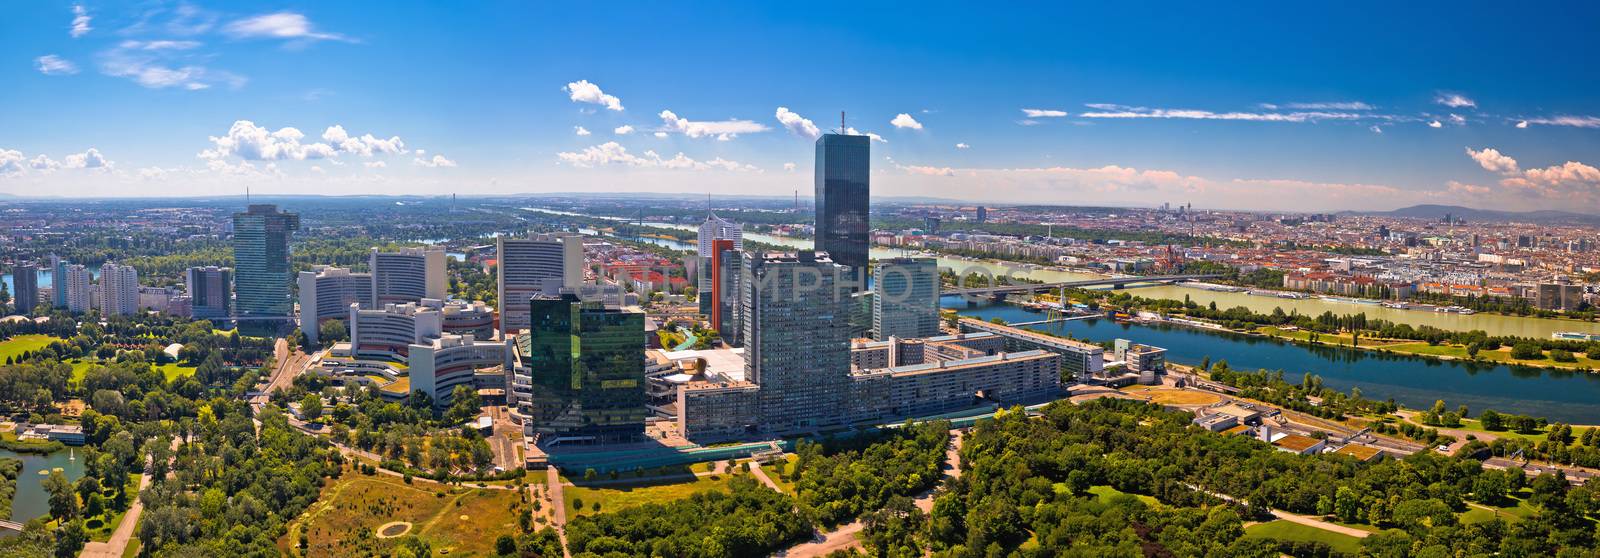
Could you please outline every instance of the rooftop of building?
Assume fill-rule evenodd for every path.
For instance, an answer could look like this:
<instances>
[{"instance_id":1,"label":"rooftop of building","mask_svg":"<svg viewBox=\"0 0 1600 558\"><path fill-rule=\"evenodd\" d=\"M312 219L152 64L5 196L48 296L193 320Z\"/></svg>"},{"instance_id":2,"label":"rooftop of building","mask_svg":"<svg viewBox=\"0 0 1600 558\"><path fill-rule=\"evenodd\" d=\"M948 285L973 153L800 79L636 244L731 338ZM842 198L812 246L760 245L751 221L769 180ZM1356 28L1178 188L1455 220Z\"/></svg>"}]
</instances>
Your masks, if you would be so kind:
<instances>
[{"instance_id":1,"label":"rooftop of building","mask_svg":"<svg viewBox=\"0 0 1600 558\"><path fill-rule=\"evenodd\" d=\"M1285 449L1297 452L1304 452L1319 444L1324 441L1313 438L1296 434L1289 434L1278 438L1272 442L1273 445Z\"/></svg>"},{"instance_id":2,"label":"rooftop of building","mask_svg":"<svg viewBox=\"0 0 1600 558\"><path fill-rule=\"evenodd\" d=\"M713 349L669 351L661 351L662 356L676 362L682 362L688 360L697 360L704 363L704 367L701 371L708 380L737 382L746 380L745 371L746 360L744 348L715 348Z\"/></svg>"},{"instance_id":3,"label":"rooftop of building","mask_svg":"<svg viewBox=\"0 0 1600 558\"><path fill-rule=\"evenodd\" d=\"M988 365L1003 362L1012 362L1042 358L1055 358L1056 354L1041 350L1026 351L1007 353L1003 352L998 354L958 360L940 361L882 369L876 371L870 370L864 372L869 373L886 371L894 375L910 375L957 370Z\"/></svg>"},{"instance_id":4,"label":"rooftop of building","mask_svg":"<svg viewBox=\"0 0 1600 558\"><path fill-rule=\"evenodd\" d=\"M1350 443L1343 446L1333 452L1338 454L1350 456L1362 461L1367 461L1376 457L1382 452L1378 449L1359 444Z\"/></svg>"}]
</instances>

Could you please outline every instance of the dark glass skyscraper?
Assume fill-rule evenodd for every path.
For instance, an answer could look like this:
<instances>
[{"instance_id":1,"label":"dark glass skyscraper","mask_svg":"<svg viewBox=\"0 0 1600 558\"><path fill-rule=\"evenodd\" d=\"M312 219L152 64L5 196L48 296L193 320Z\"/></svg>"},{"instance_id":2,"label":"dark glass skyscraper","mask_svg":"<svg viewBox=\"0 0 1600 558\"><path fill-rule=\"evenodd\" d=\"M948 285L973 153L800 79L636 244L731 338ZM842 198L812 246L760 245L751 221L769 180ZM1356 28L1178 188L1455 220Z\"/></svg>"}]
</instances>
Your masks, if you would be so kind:
<instances>
[{"instance_id":1,"label":"dark glass skyscraper","mask_svg":"<svg viewBox=\"0 0 1600 558\"><path fill-rule=\"evenodd\" d=\"M294 280L290 259L289 242L293 232L299 229L299 218L297 214L279 211L274 204L252 204L245 213L234 213L234 275L236 302L234 307L241 317L280 317L292 315L291 285Z\"/></svg>"},{"instance_id":2,"label":"dark glass skyscraper","mask_svg":"<svg viewBox=\"0 0 1600 558\"><path fill-rule=\"evenodd\" d=\"M38 277L37 268L31 264L19 264L13 267L13 303L15 314L26 315L31 315L39 303L38 294Z\"/></svg>"},{"instance_id":3,"label":"dark glass skyscraper","mask_svg":"<svg viewBox=\"0 0 1600 558\"><path fill-rule=\"evenodd\" d=\"M575 294L556 296L534 296L530 301L530 327L517 337L516 349L529 377L515 381L529 384L530 398L523 412L531 418L531 431L543 437L540 443L556 441L579 442L627 442L640 438L647 413L645 397L645 346L644 313L635 309L611 309L598 302L581 302Z\"/></svg>"},{"instance_id":4,"label":"dark glass skyscraper","mask_svg":"<svg viewBox=\"0 0 1600 558\"><path fill-rule=\"evenodd\" d=\"M870 231L869 208L870 137L863 135L825 134L816 141L815 180L816 227L814 246L816 250L827 252L833 262L851 267L854 274L864 273L868 262L869 235Z\"/></svg>"}]
</instances>

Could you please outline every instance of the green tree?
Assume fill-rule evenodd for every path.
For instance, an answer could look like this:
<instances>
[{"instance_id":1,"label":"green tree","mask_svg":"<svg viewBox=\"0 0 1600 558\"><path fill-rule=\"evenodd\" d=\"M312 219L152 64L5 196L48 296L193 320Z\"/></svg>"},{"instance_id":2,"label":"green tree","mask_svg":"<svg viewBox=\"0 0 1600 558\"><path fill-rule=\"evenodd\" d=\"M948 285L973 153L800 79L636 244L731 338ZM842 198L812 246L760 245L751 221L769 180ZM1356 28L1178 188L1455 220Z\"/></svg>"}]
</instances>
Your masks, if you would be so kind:
<instances>
[{"instance_id":1,"label":"green tree","mask_svg":"<svg viewBox=\"0 0 1600 558\"><path fill-rule=\"evenodd\" d=\"M312 421L316 421L322 417L323 409L323 403L320 395L313 393L307 393L302 399L300 403L300 411L305 420Z\"/></svg>"},{"instance_id":2,"label":"green tree","mask_svg":"<svg viewBox=\"0 0 1600 558\"><path fill-rule=\"evenodd\" d=\"M52 470L48 476L42 481L43 486L49 495L50 516L59 520L64 520L75 518L78 513L78 503L74 487L60 470Z\"/></svg>"}]
</instances>

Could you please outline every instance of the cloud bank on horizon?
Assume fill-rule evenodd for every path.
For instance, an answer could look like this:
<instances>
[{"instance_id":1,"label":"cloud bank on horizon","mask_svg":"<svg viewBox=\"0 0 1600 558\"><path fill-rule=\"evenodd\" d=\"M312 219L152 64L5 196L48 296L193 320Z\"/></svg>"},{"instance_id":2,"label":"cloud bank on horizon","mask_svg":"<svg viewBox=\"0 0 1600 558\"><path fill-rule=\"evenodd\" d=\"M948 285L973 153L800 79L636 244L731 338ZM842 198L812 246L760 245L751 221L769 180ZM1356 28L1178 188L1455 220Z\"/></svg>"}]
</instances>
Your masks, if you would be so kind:
<instances>
[{"instance_id":1,"label":"cloud bank on horizon","mask_svg":"<svg viewBox=\"0 0 1600 558\"><path fill-rule=\"evenodd\" d=\"M1218 39L1143 43L1120 50L1074 48L1134 34L1149 39L1162 31L1110 23L1058 45L1046 26L988 13L927 12L928 28L1009 29L1006 38L977 43L884 27L894 14L876 8L846 19L804 15L793 25L834 35L835 41L772 42L773 25L756 16L721 39L694 37L668 44L650 41L644 31L659 23L693 31L697 18L639 6L648 18L599 18L572 8L525 8L527 14L494 14L478 8L370 17L354 6L330 5L291 10L243 3L157 3L145 5L20 5L0 29L6 49L25 61L0 70L16 86L0 90L0 118L18 124L0 137L0 192L94 196L205 195L251 187L285 193L477 194L588 189L774 195L809 189L812 142L826 132L872 137L875 194L933 196L1007 203L1124 204L1196 203L1206 207L1302 211L1385 209L1419 203L1448 203L1505 209L1600 208L1600 100L1586 95L1600 79L1586 72L1569 83L1507 82L1510 70L1465 66L1485 49L1531 61L1518 76L1573 60L1592 64L1600 47L1576 53L1511 34L1483 45L1424 30L1427 39L1460 49L1419 76L1411 64L1438 54L1416 49L1417 37L1390 37L1355 13L1288 32L1244 14L1194 13L1192 18L1283 47L1266 61L1243 57ZM1354 31L1364 33L1375 54L1335 56L1319 38ZM1317 63L1317 87L1273 63L1302 58ZM1600 19L1587 6L1568 18L1575 29ZM1489 21L1463 13L1453 23L1469 28ZM1205 64L1186 63L1177 53L1215 57ZM1040 73L1040 60L1072 65ZM54 116L71 110L84 116L64 122ZM1534 11L1507 17L1546 21ZM520 20L537 28L511 34ZM414 31L444 27L439 37ZM839 121L823 116L846 107Z\"/></svg>"}]
</instances>

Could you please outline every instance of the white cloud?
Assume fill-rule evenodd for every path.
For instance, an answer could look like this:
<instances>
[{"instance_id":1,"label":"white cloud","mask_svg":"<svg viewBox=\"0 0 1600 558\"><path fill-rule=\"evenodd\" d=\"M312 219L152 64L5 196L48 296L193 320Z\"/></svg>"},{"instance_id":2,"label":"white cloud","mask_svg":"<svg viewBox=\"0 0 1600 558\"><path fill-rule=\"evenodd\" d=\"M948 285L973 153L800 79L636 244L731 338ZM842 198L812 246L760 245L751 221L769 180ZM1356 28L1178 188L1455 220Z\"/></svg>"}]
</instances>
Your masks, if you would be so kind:
<instances>
[{"instance_id":1,"label":"white cloud","mask_svg":"<svg viewBox=\"0 0 1600 558\"><path fill-rule=\"evenodd\" d=\"M114 164L105 158L96 148L89 148L85 152L68 155L63 159L62 166L69 169L88 169L111 168Z\"/></svg>"},{"instance_id":2,"label":"white cloud","mask_svg":"<svg viewBox=\"0 0 1600 558\"><path fill-rule=\"evenodd\" d=\"M214 71L196 63L197 59L192 56L182 55L183 51L199 45L190 41L125 41L99 55L100 68L103 74L115 77L126 77L145 87L158 89L176 87L194 91L207 89L215 85L227 85L234 88L240 87L247 81L243 77L224 71Z\"/></svg>"},{"instance_id":3,"label":"white cloud","mask_svg":"<svg viewBox=\"0 0 1600 558\"><path fill-rule=\"evenodd\" d=\"M38 57L36 61L38 71L46 75L69 75L78 73L79 69L74 63L52 54Z\"/></svg>"},{"instance_id":4,"label":"white cloud","mask_svg":"<svg viewBox=\"0 0 1600 558\"><path fill-rule=\"evenodd\" d=\"M1369 115L1347 112L1310 111L1306 112L1219 112L1190 109L1172 109L1137 107L1112 104L1096 103L1086 105L1095 111L1078 114L1083 118L1106 119L1184 119L1302 123L1329 120L1356 120L1369 117Z\"/></svg>"},{"instance_id":5,"label":"white cloud","mask_svg":"<svg viewBox=\"0 0 1600 558\"><path fill-rule=\"evenodd\" d=\"M592 133L584 127L580 125L581 126L575 126L575 134L578 136L588 136Z\"/></svg>"},{"instance_id":6,"label":"white cloud","mask_svg":"<svg viewBox=\"0 0 1600 558\"><path fill-rule=\"evenodd\" d=\"M917 130L922 130L923 126L920 122L916 121L912 116L906 113L900 113L889 122L897 128L907 128Z\"/></svg>"},{"instance_id":7,"label":"white cloud","mask_svg":"<svg viewBox=\"0 0 1600 558\"><path fill-rule=\"evenodd\" d=\"M888 143L888 140L878 134L870 132L862 132L852 127L847 127L842 131L848 135L867 135L872 141L876 141L882 143Z\"/></svg>"},{"instance_id":8,"label":"white cloud","mask_svg":"<svg viewBox=\"0 0 1600 558\"><path fill-rule=\"evenodd\" d=\"M624 108L618 97L603 92L599 86L585 80L580 80L566 85L563 90L569 93L570 99L574 102L580 102L601 105L612 111L622 111Z\"/></svg>"},{"instance_id":9,"label":"white cloud","mask_svg":"<svg viewBox=\"0 0 1600 558\"><path fill-rule=\"evenodd\" d=\"M312 165L309 170L316 173L321 174L325 174L325 170L322 166Z\"/></svg>"},{"instance_id":10,"label":"white cloud","mask_svg":"<svg viewBox=\"0 0 1600 558\"><path fill-rule=\"evenodd\" d=\"M1432 128L1442 128L1442 123L1437 120L1433 120L1429 122L1428 121L1427 125Z\"/></svg>"},{"instance_id":11,"label":"white cloud","mask_svg":"<svg viewBox=\"0 0 1600 558\"><path fill-rule=\"evenodd\" d=\"M1543 168L1521 170L1516 160L1492 148L1477 150L1467 148L1466 153L1484 169L1501 175L1500 185L1506 187L1509 193L1526 195L1558 201L1568 206L1592 207L1600 203L1600 169L1580 162L1572 161Z\"/></svg>"},{"instance_id":12,"label":"white cloud","mask_svg":"<svg viewBox=\"0 0 1600 558\"><path fill-rule=\"evenodd\" d=\"M15 175L20 174L25 171L27 159L20 151L0 148L0 175Z\"/></svg>"},{"instance_id":13,"label":"white cloud","mask_svg":"<svg viewBox=\"0 0 1600 558\"><path fill-rule=\"evenodd\" d=\"M342 35L315 31L310 21L302 14L290 12L281 12L260 15L234 21L225 26L223 32L235 38L242 39L260 38L301 40L306 41L325 40L354 41Z\"/></svg>"},{"instance_id":14,"label":"white cloud","mask_svg":"<svg viewBox=\"0 0 1600 558\"><path fill-rule=\"evenodd\" d=\"M200 42L189 40L170 40L140 41L128 40L120 43L119 48L131 50L145 50L150 51L173 50L191 50L202 45Z\"/></svg>"},{"instance_id":15,"label":"white cloud","mask_svg":"<svg viewBox=\"0 0 1600 558\"><path fill-rule=\"evenodd\" d=\"M787 162L783 164L783 169L788 172L792 172L796 170L797 167L795 163L791 162Z\"/></svg>"},{"instance_id":16,"label":"white cloud","mask_svg":"<svg viewBox=\"0 0 1600 558\"><path fill-rule=\"evenodd\" d=\"M653 134L655 138L662 139L666 138L669 136L668 132L658 131Z\"/></svg>"},{"instance_id":17,"label":"white cloud","mask_svg":"<svg viewBox=\"0 0 1600 558\"><path fill-rule=\"evenodd\" d=\"M698 171L717 170L748 172L754 171L759 172L758 168L752 165L739 163L718 157L708 161L697 161L680 152L671 158L664 158L651 149L640 155L633 154L617 142L613 141L599 145L587 147L580 152L566 152L558 153L558 162L581 168L590 168L613 165L631 167L676 170L694 170Z\"/></svg>"},{"instance_id":18,"label":"white cloud","mask_svg":"<svg viewBox=\"0 0 1600 558\"><path fill-rule=\"evenodd\" d=\"M1452 124L1459 125L1466 125L1466 119L1459 115L1453 113L1448 116Z\"/></svg>"},{"instance_id":19,"label":"white cloud","mask_svg":"<svg viewBox=\"0 0 1600 558\"><path fill-rule=\"evenodd\" d=\"M324 141L335 147L338 151L368 157L378 154L401 154L405 152L404 142L397 135L386 139L377 138L369 133L358 137L353 137L340 125L334 125L327 128L321 136Z\"/></svg>"},{"instance_id":20,"label":"white cloud","mask_svg":"<svg viewBox=\"0 0 1600 558\"><path fill-rule=\"evenodd\" d=\"M1525 128L1528 123L1544 125L1576 127L1583 128L1600 128L1600 117L1592 116L1578 116L1564 115L1544 118L1533 118L1519 123L1518 127Z\"/></svg>"},{"instance_id":21,"label":"white cloud","mask_svg":"<svg viewBox=\"0 0 1600 558\"><path fill-rule=\"evenodd\" d=\"M29 167L34 170L39 170L47 172L59 169L61 164L51 159L47 155L39 154L29 162Z\"/></svg>"},{"instance_id":22,"label":"white cloud","mask_svg":"<svg viewBox=\"0 0 1600 558\"><path fill-rule=\"evenodd\" d=\"M1466 153L1486 170L1498 173L1518 173L1518 164L1516 160L1502 154L1494 148L1487 148L1476 151L1470 148L1466 148Z\"/></svg>"},{"instance_id":23,"label":"white cloud","mask_svg":"<svg viewBox=\"0 0 1600 558\"><path fill-rule=\"evenodd\" d=\"M956 171L949 167L918 166L914 165L910 166L896 165L897 168L911 174L934 176L956 176Z\"/></svg>"},{"instance_id":24,"label":"white cloud","mask_svg":"<svg viewBox=\"0 0 1600 558\"><path fill-rule=\"evenodd\" d=\"M614 128L613 132L617 135L626 135L630 134L635 131L634 127L630 125L625 125Z\"/></svg>"},{"instance_id":25,"label":"white cloud","mask_svg":"<svg viewBox=\"0 0 1600 558\"><path fill-rule=\"evenodd\" d=\"M1041 109L1025 108L1020 110L1029 118L1065 117L1069 115L1068 112L1054 109Z\"/></svg>"},{"instance_id":26,"label":"white cloud","mask_svg":"<svg viewBox=\"0 0 1600 558\"><path fill-rule=\"evenodd\" d=\"M1434 99L1435 103L1452 108L1477 108L1476 102L1458 93L1440 92Z\"/></svg>"},{"instance_id":27,"label":"white cloud","mask_svg":"<svg viewBox=\"0 0 1600 558\"><path fill-rule=\"evenodd\" d=\"M670 110L662 110L659 115L663 122L662 132L680 133L691 138L714 137L720 141L726 141L736 137L740 134L762 132L768 130L768 126L747 120L703 121L693 121L679 117Z\"/></svg>"},{"instance_id":28,"label":"white cloud","mask_svg":"<svg viewBox=\"0 0 1600 558\"><path fill-rule=\"evenodd\" d=\"M372 161L363 163L365 167L370 168L386 168L388 164L384 161Z\"/></svg>"},{"instance_id":29,"label":"white cloud","mask_svg":"<svg viewBox=\"0 0 1600 558\"><path fill-rule=\"evenodd\" d=\"M320 137L324 142L302 143L305 134L296 128L286 127L271 131L246 120L239 120L232 125L225 136L209 136L212 148L201 151L198 156L204 159L218 161L234 157L248 161L305 160L325 159L348 153L368 158L376 154L399 154L405 152L404 143L398 136L382 140L369 134L354 138L340 125L329 126Z\"/></svg>"},{"instance_id":30,"label":"white cloud","mask_svg":"<svg viewBox=\"0 0 1600 558\"><path fill-rule=\"evenodd\" d=\"M439 167L456 167L457 163L455 161L448 159L441 155L436 154L429 158L418 157L413 159L413 164L419 166L434 168ZM419 154L423 153L422 149L417 151Z\"/></svg>"},{"instance_id":31,"label":"white cloud","mask_svg":"<svg viewBox=\"0 0 1600 558\"><path fill-rule=\"evenodd\" d=\"M969 144L962 142L964 143L956 143L955 148L964 150L970 148Z\"/></svg>"},{"instance_id":32,"label":"white cloud","mask_svg":"<svg viewBox=\"0 0 1600 558\"><path fill-rule=\"evenodd\" d=\"M88 33L93 29L90 25L91 19L86 9L80 4L76 4L71 8L74 14L69 33L72 38L78 38Z\"/></svg>"},{"instance_id":33,"label":"white cloud","mask_svg":"<svg viewBox=\"0 0 1600 558\"><path fill-rule=\"evenodd\" d=\"M1037 120L1029 119L1024 119L1022 120L1018 120L1017 124L1024 126L1035 126L1041 123Z\"/></svg>"},{"instance_id":34,"label":"white cloud","mask_svg":"<svg viewBox=\"0 0 1600 558\"><path fill-rule=\"evenodd\" d=\"M1383 134L1383 129L1377 125L1373 125L1368 128L1371 132L1378 134Z\"/></svg>"},{"instance_id":35,"label":"white cloud","mask_svg":"<svg viewBox=\"0 0 1600 558\"><path fill-rule=\"evenodd\" d=\"M1291 102L1281 104L1263 103L1260 107L1270 110L1276 110L1283 108L1302 110L1327 110L1350 111L1363 111L1372 110L1376 107L1366 103L1357 101L1346 101L1342 102Z\"/></svg>"},{"instance_id":36,"label":"white cloud","mask_svg":"<svg viewBox=\"0 0 1600 558\"><path fill-rule=\"evenodd\" d=\"M784 127L796 135L802 137L813 140L817 139L823 133L811 120L804 118L786 108L781 106L776 109L776 118Z\"/></svg>"},{"instance_id":37,"label":"white cloud","mask_svg":"<svg viewBox=\"0 0 1600 558\"><path fill-rule=\"evenodd\" d=\"M95 148L89 148L84 152L67 155L59 162L43 154L37 155L30 159L20 151L0 148L0 176L18 176L30 171L38 171L47 175L59 169L92 169L109 170L114 168L114 164Z\"/></svg>"}]
</instances>

